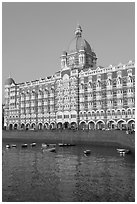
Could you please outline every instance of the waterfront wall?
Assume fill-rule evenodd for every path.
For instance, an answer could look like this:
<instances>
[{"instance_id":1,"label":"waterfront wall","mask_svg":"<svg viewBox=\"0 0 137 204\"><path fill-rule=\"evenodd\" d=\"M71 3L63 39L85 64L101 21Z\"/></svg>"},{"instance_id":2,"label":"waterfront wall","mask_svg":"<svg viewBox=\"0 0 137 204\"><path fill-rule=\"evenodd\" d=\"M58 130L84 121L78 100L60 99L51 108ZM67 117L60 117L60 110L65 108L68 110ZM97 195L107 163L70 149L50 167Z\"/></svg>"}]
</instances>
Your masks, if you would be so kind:
<instances>
[{"instance_id":1,"label":"waterfront wall","mask_svg":"<svg viewBox=\"0 0 137 204\"><path fill-rule=\"evenodd\" d=\"M80 131L66 130L58 131L60 130L56 130L50 131L52 130L49 130L45 131L3 131L3 132L2 136L3 140L7 140L20 141L26 142L31 141L38 141L50 143L56 143L60 142L69 143L73 143L81 145L81 144L98 145L113 146L130 148L133 151L135 151L135 133L131 134L127 134L125 133L127 132L118 130L104 131L99 130L87 131Z\"/></svg>"}]
</instances>

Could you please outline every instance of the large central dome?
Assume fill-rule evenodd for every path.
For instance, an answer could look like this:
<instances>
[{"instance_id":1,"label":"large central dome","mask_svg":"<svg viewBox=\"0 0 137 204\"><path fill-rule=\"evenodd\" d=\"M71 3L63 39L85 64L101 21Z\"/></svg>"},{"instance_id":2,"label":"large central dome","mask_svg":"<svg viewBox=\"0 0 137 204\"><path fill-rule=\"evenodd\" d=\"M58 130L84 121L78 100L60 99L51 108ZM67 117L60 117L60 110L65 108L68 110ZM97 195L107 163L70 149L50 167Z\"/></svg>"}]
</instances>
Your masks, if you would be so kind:
<instances>
[{"instance_id":1,"label":"large central dome","mask_svg":"<svg viewBox=\"0 0 137 204\"><path fill-rule=\"evenodd\" d=\"M88 42L84 39L82 37L82 30L80 25L79 24L75 32L76 37L75 35L75 37L70 43L68 47L68 54L80 51L81 50L83 50L87 53L91 55L92 55L92 51L91 47Z\"/></svg>"}]
</instances>

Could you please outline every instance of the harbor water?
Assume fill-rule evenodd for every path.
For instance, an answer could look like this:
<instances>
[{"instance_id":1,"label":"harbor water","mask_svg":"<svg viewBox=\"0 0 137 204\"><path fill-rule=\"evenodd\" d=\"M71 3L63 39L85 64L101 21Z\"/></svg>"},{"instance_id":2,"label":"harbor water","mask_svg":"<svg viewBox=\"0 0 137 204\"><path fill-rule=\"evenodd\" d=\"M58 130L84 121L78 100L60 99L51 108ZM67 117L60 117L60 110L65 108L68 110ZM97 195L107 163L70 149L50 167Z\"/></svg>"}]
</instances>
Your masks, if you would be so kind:
<instances>
[{"instance_id":1,"label":"harbor water","mask_svg":"<svg viewBox=\"0 0 137 204\"><path fill-rule=\"evenodd\" d=\"M56 146L56 152L50 152L42 149L41 147L42 143L40 141L36 143L36 146L32 147L28 141L28 147L24 148L21 147L22 142L20 141L16 142L16 147L6 149L6 144L13 144L12 139L7 141L3 141L2 154L2 201L5 202L74 202L131 202L135 201L135 163L133 154L128 154L124 156L120 156L114 147L79 145L68 147L62 147ZM82 153L87 149L91 150L91 154L87 156Z\"/></svg>"}]
</instances>

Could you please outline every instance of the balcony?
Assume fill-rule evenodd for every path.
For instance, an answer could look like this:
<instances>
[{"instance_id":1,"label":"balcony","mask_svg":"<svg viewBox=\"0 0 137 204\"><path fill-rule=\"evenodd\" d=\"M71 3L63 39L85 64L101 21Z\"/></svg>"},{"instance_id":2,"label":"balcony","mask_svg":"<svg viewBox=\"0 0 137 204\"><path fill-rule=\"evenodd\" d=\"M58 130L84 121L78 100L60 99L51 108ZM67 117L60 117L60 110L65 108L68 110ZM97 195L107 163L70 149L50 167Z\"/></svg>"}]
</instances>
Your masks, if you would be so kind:
<instances>
[{"instance_id":1,"label":"balcony","mask_svg":"<svg viewBox=\"0 0 137 204\"><path fill-rule=\"evenodd\" d=\"M46 101L44 101L44 105L48 105L48 102Z\"/></svg>"},{"instance_id":2,"label":"balcony","mask_svg":"<svg viewBox=\"0 0 137 204\"><path fill-rule=\"evenodd\" d=\"M35 96L31 96L31 100L35 100L36 97Z\"/></svg>"},{"instance_id":3,"label":"balcony","mask_svg":"<svg viewBox=\"0 0 137 204\"><path fill-rule=\"evenodd\" d=\"M50 105L54 105L54 101L50 101Z\"/></svg>"},{"instance_id":4,"label":"balcony","mask_svg":"<svg viewBox=\"0 0 137 204\"><path fill-rule=\"evenodd\" d=\"M31 107L34 107L35 105L35 103L31 103Z\"/></svg>"},{"instance_id":5,"label":"balcony","mask_svg":"<svg viewBox=\"0 0 137 204\"><path fill-rule=\"evenodd\" d=\"M42 99L42 95L38 95L38 99Z\"/></svg>"},{"instance_id":6,"label":"balcony","mask_svg":"<svg viewBox=\"0 0 137 204\"><path fill-rule=\"evenodd\" d=\"M26 99L23 97L21 97L21 101L24 101Z\"/></svg>"},{"instance_id":7,"label":"balcony","mask_svg":"<svg viewBox=\"0 0 137 204\"><path fill-rule=\"evenodd\" d=\"M101 95L96 95L96 100L101 100L102 99Z\"/></svg>"},{"instance_id":8,"label":"balcony","mask_svg":"<svg viewBox=\"0 0 137 204\"><path fill-rule=\"evenodd\" d=\"M21 103L21 108L24 108L25 106L24 102L22 105Z\"/></svg>"},{"instance_id":9,"label":"balcony","mask_svg":"<svg viewBox=\"0 0 137 204\"><path fill-rule=\"evenodd\" d=\"M117 98L123 98L123 94L117 94Z\"/></svg>"},{"instance_id":10,"label":"balcony","mask_svg":"<svg viewBox=\"0 0 137 204\"><path fill-rule=\"evenodd\" d=\"M113 95L111 94L107 94L107 98L110 99L114 98L113 97Z\"/></svg>"},{"instance_id":11,"label":"balcony","mask_svg":"<svg viewBox=\"0 0 137 204\"><path fill-rule=\"evenodd\" d=\"M48 98L48 94L44 94L44 98Z\"/></svg>"},{"instance_id":12,"label":"balcony","mask_svg":"<svg viewBox=\"0 0 137 204\"><path fill-rule=\"evenodd\" d=\"M84 89L80 89L79 92L80 93L84 93Z\"/></svg>"},{"instance_id":13,"label":"balcony","mask_svg":"<svg viewBox=\"0 0 137 204\"><path fill-rule=\"evenodd\" d=\"M112 90L113 86L112 88L112 85L109 85L107 86L106 87L107 90Z\"/></svg>"},{"instance_id":14,"label":"balcony","mask_svg":"<svg viewBox=\"0 0 137 204\"><path fill-rule=\"evenodd\" d=\"M54 97L54 93L50 93L50 97Z\"/></svg>"},{"instance_id":15,"label":"balcony","mask_svg":"<svg viewBox=\"0 0 137 204\"><path fill-rule=\"evenodd\" d=\"M26 100L30 100L30 97L26 97Z\"/></svg>"},{"instance_id":16,"label":"balcony","mask_svg":"<svg viewBox=\"0 0 137 204\"><path fill-rule=\"evenodd\" d=\"M84 102L84 98L80 98L80 102Z\"/></svg>"},{"instance_id":17,"label":"balcony","mask_svg":"<svg viewBox=\"0 0 137 204\"><path fill-rule=\"evenodd\" d=\"M38 106L42 106L42 102L38 102Z\"/></svg>"}]
</instances>

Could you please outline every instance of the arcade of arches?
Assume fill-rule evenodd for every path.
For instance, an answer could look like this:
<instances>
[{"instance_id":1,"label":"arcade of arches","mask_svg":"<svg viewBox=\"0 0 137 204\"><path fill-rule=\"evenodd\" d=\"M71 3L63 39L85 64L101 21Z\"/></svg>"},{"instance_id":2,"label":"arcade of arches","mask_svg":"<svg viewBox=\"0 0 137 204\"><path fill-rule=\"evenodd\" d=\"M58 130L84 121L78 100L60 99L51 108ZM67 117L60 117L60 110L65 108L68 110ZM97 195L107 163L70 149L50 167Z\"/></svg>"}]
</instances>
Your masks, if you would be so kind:
<instances>
[{"instance_id":1,"label":"arcade of arches","mask_svg":"<svg viewBox=\"0 0 137 204\"><path fill-rule=\"evenodd\" d=\"M93 121L89 121L88 123L85 121L81 121L79 124L79 128L76 122L68 123L69 122L60 123L62 122L56 123L55 122L49 123L47 122L43 124L42 122L38 123L39 124L31 123L23 123L20 125L16 123L14 124L10 123L8 127L9 130L15 130L19 129L24 130L28 130L32 129L35 130L58 129L75 129L86 130L84 129L93 130L101 130L105 128L114 129L135 129L135 119L131 119L127 121L121 119L116 122L115 120L109 120L106 125L105 122L103 120L99 120L95 122Z\"/></svg>"}]
</instances>

